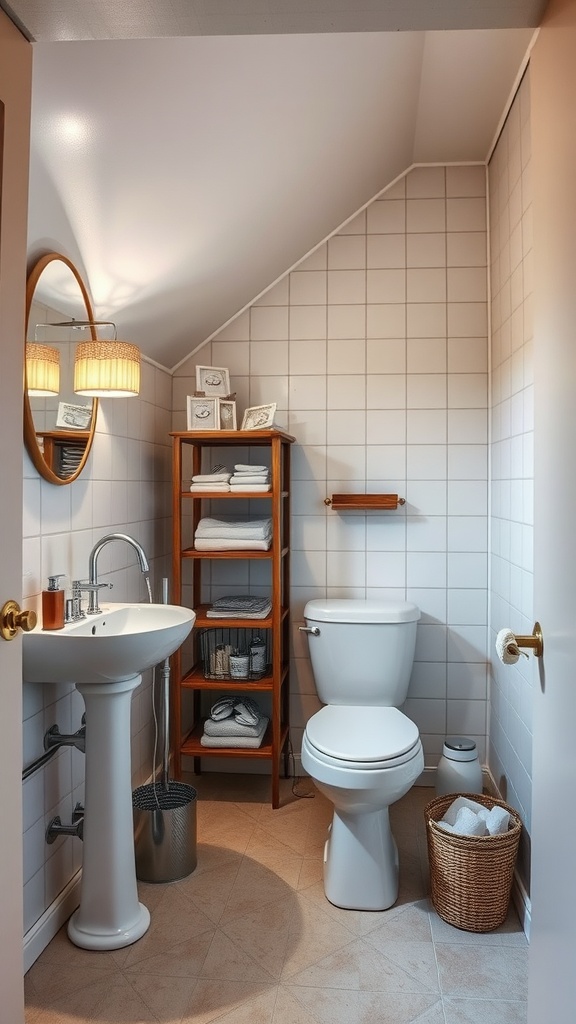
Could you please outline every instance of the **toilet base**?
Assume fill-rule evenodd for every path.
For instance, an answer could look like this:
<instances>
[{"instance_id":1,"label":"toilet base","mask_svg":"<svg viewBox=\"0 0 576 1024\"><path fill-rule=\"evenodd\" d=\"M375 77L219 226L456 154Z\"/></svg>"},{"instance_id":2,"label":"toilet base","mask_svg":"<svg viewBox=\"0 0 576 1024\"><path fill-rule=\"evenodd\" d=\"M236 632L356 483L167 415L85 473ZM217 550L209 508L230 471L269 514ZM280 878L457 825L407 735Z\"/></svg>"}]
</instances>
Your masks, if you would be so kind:
<instances>
[{"instance_id":1,"label":"toilet base","mask_svg":"<svg viewBox=\"0 0 576 1024\"><path fill-rule=\"evenodd\" d=\"M388 807L370 812L363 810L359 815L335 809L329 837L324 848L324 889L327 899L336 906L346 909L369 911L379 911L387 909L394 904L398 896L399 876L399 863L397 846L390 828Z\"/></svg>"}]
</instances>

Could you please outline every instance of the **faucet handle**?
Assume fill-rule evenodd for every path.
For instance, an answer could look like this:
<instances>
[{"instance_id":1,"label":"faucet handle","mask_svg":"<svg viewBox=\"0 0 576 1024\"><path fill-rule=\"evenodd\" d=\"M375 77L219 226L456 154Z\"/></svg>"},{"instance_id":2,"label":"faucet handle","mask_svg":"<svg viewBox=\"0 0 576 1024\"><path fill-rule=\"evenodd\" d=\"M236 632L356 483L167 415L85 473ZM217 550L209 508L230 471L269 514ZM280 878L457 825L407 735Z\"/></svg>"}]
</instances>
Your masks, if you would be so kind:
<instances>
[{"instance_id":1,"label":"faucet handle","mask_svg":"<svg viewBox=\"0 0 576 1024\"><path fill-rule=\"evenodd\" d=\"M113 584L109 582L103 582L91 583L85 580L76 580L72 582L72 588L74 593L83 593L81 592L94 593L103 588L113 589Z\"/></svg>"}]
</instances>

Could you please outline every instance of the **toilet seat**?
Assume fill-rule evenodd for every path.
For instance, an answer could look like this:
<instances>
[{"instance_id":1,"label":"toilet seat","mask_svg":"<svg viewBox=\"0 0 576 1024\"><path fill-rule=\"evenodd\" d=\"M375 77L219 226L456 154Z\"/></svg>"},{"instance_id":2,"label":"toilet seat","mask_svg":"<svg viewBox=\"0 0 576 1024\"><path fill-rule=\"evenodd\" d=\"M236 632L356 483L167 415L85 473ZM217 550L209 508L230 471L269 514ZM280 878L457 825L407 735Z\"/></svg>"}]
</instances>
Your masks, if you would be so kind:
<instances>
[{"instance_id":1,"label":"toilet seat","mask_svg":"<svg viewBox=\"0 0 576 1024\"><path fill-rule=\"evenodd\" d=\"M419 733L416 725L395 707L385 707L328 705L311 717L305 729L305 738L315 758L323 763L350 769L369 770L380 770L406 763L419 754L421 747Z\"/></svg>"}]
</instances>

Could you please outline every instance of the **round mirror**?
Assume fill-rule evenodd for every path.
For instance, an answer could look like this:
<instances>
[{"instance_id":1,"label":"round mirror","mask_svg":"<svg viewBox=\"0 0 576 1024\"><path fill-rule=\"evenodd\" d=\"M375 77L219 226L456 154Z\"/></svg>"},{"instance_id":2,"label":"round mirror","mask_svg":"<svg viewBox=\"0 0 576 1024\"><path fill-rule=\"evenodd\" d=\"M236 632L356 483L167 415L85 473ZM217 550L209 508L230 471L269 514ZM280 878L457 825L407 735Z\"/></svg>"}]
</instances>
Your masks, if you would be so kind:
<instances>
[{"instance_id":1,"label":"round mirror","mask_svg":"<svg viewBox=\"0 0 576 1024\"><path fill-rule=\"evenodd\" d=\"M63 255L52 252L45 254L34 263L27 278L26 297L26 352L24 382L24 441L32 462L43 478L57 485L67 484L78 478L87 460L93 441L99 400L75 395L73 387L74 356L76 341L97 339L92 306L85 285L76 267ZM89 322L77 339L78 329L59 325L72 321Z\"/></svg>"}]
</instances>

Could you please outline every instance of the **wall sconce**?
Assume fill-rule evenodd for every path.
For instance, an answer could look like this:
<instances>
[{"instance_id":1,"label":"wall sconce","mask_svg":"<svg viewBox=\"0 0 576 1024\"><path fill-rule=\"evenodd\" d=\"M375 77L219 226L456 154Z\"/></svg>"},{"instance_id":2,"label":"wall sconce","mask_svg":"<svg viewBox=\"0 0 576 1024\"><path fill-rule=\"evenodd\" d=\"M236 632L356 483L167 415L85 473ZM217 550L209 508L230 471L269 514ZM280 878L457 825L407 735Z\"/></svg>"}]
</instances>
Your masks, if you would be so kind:
<instances>
[{"instance_id":1,"label":"wall sconce","mask_svg":"<svg viewBox=\"0 0 576 1024\"><path fill-rule=\"evenodd\" d=\"M27 342L25 348L26 370L26 387L30 397L47 397L58 395L59 391L60 369L60 354L57 348L33 342Z\"/></svg>"}]
</instances>

